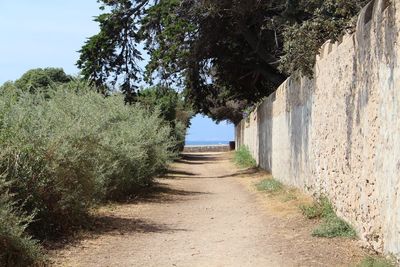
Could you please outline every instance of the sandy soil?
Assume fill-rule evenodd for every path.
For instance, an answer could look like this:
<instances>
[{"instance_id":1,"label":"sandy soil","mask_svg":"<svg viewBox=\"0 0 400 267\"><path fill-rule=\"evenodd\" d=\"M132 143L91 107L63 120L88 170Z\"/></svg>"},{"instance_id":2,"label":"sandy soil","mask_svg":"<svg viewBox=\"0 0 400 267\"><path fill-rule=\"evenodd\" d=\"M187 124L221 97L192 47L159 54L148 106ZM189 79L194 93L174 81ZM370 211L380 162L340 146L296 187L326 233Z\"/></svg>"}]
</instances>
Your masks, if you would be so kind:
<instances>
[{"instance_id":1,"label":"sandy soil","mask_svg":"<svg viewBox=\"0 0 400 267\"><path fill-rule=\"evenodd\" d=\"M203 153L201 154L186 154L183 159L173 165L169 176L158 180L156 187L144 197L126 204L116 204L99 209L96 230L85 235L75 243L50 251L51 258L55 266L236 266L350 266L363 257L363 252L357 245L357 241L344 239L325 239L312 237L310 233L317 222L304 219L297 207L300 201L307 201L300 198L283 200L276 196L272 197L255 190L254 183L268 174L252 171L240 171L229 161L230 153Z\"/></svg>"}]
</instances>

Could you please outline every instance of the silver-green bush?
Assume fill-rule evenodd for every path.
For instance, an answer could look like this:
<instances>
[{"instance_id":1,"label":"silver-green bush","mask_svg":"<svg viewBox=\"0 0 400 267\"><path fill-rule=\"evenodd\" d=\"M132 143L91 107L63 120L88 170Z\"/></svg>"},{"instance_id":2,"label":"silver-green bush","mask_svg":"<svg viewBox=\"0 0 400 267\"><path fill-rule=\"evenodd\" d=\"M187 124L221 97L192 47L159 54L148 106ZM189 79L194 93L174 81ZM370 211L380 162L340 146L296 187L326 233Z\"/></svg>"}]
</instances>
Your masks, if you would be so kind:
<instances>
[{"instance_id":1,"label":"silver-green bush","mask_svg":"<svg viewBox=\"0 0 400 267\"><path fill-rule=\"evenodd\" d=\"M0 174L4 174L7 181L12 181L10 188L15 200L24 202L23 208L30 213L35 213L34 221L29 228L37 237L46 238L83 224L90 208L95 204L105 198L120 198L126 196L142 186L150 184L155 175L166 168L169 161L175 156L173 150L177 142L170 137L170 128L159 116L157 112L150 112L138 105L134 106L124 104L123 96L117 95L105 97L94 92L87 85L74 82L40 93L31 94L7 90L0 91Z\"/></svg>"},{"instance_id":2,"label":"silver-green bush","mask_svg":"<svg viewBox=\"0 0 400 267\"><path fill-rule=\"evenodd\" d=\"M31 216L28 216L16 209L15 204L11 199L11 197L5 188L7 184L0 178L0 266L29 266L40 265L44 263L44 258L41 250L36 241L32 240L26 233L25 230L28 224L31 220Z\"/></svg>"}]
</instances>

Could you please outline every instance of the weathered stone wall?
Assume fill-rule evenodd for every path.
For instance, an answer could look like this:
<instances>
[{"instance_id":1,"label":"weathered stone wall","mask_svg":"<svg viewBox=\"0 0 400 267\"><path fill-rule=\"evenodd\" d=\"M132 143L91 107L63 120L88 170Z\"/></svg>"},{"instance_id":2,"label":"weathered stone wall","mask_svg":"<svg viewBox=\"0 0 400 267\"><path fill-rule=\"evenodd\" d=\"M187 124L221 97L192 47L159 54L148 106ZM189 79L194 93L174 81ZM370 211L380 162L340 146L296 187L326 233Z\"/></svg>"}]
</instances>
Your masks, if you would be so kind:
<instances>
[{"instance_id":1,"label":"weathered stone wall","mask_svg":"<svg viewBox=\"0 0 400 267\"><path fill-rule=\"evenodd\" d=\"M247 144L261 167L272 172L275 178L287 184L301 188L312 194L324 194L329 197L337 209L338 214L354 225L363 241L379 251L391 252L400 258L400 68L398 59L400 55L400 1L376 0L361 11L356 34L344 36L340 42L324 44L317 59L314 79L291 77L246 119L236 127L236 141L238 146Z\"/></svg>"}]
</instances>

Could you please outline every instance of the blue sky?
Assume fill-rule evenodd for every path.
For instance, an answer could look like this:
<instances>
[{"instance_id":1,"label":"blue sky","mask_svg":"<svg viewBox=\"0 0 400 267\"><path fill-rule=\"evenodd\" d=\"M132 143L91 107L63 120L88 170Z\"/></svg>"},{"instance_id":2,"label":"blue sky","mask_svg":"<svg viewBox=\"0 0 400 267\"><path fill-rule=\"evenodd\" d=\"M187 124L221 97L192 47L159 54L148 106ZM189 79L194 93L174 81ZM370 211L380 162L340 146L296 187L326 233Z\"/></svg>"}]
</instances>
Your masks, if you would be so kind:
<instances>
[{"instance_id":1,"label":"blue sky","mask_svg":"<svg viewBox=\"0 0 400 267\"><path fill-rule=\"evenodd\" d=\"M197 115L197 116L191 120L192 125L188 131L187 141L234 141L234 132L232 124L227 124L226 122L222 122L218 125L208 118L201 115Z\"/></svg>"},{"instance_id":2,"label":"blue sky","mask_svg":"<svg viewBox=\"0 0 400 267\"><path fill-rule=\"evenodd\" d=\"M81 47L86 39L98 31L98 25L93 21L93 17L99 14L98 4L96 0L28 0L0 1L0 33L2 37L0 44L0 85L6 81L18 79L26 71L33 68L46 67L62 67L68 74L78 74L75 64L79 56L77 52ZM225 123L216 124L209 119L199 115L193 119L187 140L205 141L219 140L228 141L233 139L233 126Z\"/></svg>"}]
</instances>

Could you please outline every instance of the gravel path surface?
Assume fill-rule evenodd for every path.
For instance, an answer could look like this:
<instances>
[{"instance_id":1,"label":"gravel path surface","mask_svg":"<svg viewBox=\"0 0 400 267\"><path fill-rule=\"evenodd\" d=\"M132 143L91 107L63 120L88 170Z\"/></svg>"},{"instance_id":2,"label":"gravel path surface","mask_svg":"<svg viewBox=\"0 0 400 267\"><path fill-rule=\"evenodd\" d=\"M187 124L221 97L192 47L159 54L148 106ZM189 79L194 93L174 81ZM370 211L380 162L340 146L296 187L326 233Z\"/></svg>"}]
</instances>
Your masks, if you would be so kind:
<instances>
[{"instance_id":1,"label":"gravel path surface","mask_svg":"<svg viewBox=\"0 0 400 267\"><path fill-rule=\"evenodd\" d=\"M310 232L317 222L304 219L299 213L295 204L271 199L254 189L254 184L263 174L241 172L231 164L229 153L184 154L183 159L173 165L169 176L158 180L156 188L138 200L125 204L116 204L102 208L98 213L98 229L86 235L74 243L55 250L49 253L56 266L192 266L206 267L223 266L346 266L362 257L362 251L356 246L356 241L341 239L324 239L311 237Z\"/></svg>"}]
</instances>

